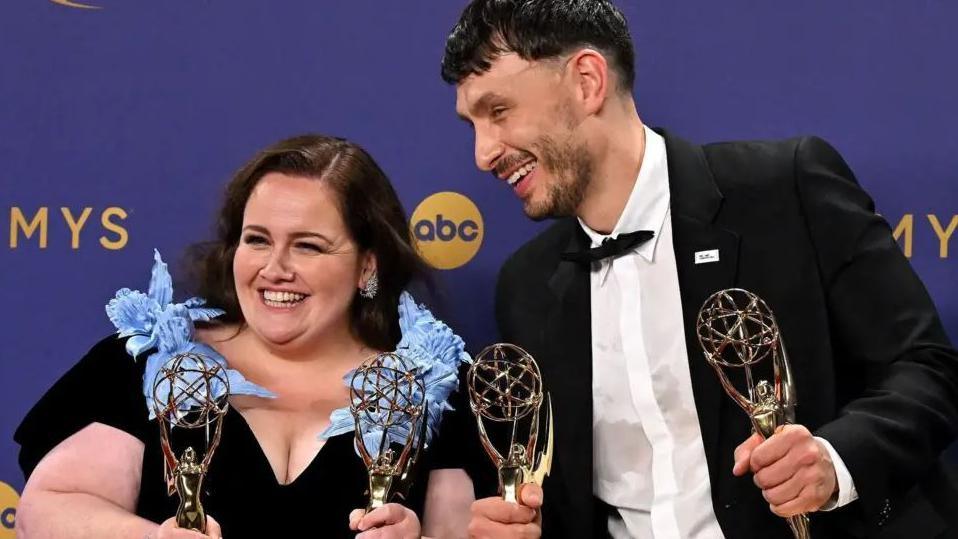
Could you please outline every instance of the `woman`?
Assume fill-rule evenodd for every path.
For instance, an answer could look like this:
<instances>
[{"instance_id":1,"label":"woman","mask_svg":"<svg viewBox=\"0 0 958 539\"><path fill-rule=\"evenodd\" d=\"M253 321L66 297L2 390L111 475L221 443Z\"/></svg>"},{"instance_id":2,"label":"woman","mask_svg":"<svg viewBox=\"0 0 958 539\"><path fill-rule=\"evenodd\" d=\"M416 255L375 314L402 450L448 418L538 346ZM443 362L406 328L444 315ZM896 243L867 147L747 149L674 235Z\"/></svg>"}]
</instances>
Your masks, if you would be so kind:
<instances>
[{"instance_id":1,"label":"woman","mask_svg":"<svg viewBox=\"0 0 958 539\"><path fill-rule=\"evenodd\" d=\"M28 415L14 437L22 445L20 461L28 480L18 510L19 537L205 537L175 526L176 496L168 497L158 430L147 405L155 370L172 352L162 331L184 327L188 347L228 361L232 391L222 427L222 438L205 479L208 537L354 536L358 531L377 530L375 537L464 536L473 495L471 482L457 461L478 448L478 441L463 443L462 436L475 436L459 393L454 393L457 364L467 359L459 339L402 292L421 271L399 200L382 171L364 150L346 141L322 136L302 136L283 141L259 153L229 182L214 241L193 251L199 293L224 312L202 308L197 300L173 305L164 266L157 256L150 293L155 302L133 301L146 295L122 289L107 310L123 337L103 340L50 390ZM367 514L353 509L366 506L367 470L355 451L345 376L372 355L401 347L418 351L421 361L435 361L429 348L439 334L446 376L432 385L430 431L438 435L422 457L412 490L402 505L390 504ZM443 439L456 438L456 452L444 448ZM179 324L163 322L170 312L180 313ZM193 333L191 320L201 324Z\"/></svg>"}]
</instances>

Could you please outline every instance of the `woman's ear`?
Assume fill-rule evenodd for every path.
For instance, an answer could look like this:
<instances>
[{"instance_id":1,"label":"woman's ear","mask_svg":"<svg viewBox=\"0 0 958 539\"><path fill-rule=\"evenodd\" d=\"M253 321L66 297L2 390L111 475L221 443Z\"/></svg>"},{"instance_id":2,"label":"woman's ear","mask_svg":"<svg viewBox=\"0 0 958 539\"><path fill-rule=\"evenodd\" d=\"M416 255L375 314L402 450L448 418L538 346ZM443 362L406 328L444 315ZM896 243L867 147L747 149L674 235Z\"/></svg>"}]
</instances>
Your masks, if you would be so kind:
<instances>
[{"instance_id":1,"label":"woman's ear","mask_svg":"<svg viewBox=\"0 0 958 539\"><path fill-rule=\"evenodd\" d=\"M371 251L368 251L361 255L360 264L361 269L359 279L357 285L359 289L365 288L367 283L373 276L377 274L378 266L375 254Z\"/></svg>"}]
</instances>

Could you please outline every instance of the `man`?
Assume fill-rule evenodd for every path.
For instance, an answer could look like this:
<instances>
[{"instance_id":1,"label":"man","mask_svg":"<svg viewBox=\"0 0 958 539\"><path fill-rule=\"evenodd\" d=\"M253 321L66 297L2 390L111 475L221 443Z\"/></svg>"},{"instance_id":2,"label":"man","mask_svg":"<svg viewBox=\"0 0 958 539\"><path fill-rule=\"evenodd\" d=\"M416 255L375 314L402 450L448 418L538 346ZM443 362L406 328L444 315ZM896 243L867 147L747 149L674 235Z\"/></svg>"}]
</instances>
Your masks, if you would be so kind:
<instances>
[{"instance_id":1,"label":"man","mask_svg":"<svg viewBox=\"0 0 958 539\"><path fill-rule=\"evenodd\" d=\"M543 489L525 485L520 506L489 498L475 502L470 532L476 537L549 537L760 538L792 537L784 518L810 512L813 537L957 537L958 495L940 457L958 429L958 354L949 343L928 295L842 158L826 142L815 138L699 146L643 125L633 100L634 54L624 16L607 0L473 0L448 38L443 65L443 79L456 86L457 113L475 128L475 162L514 189L530 219L558 218L555 224L516 252L500 270L496 311L503 339L528 349L538 361L555 409L555 466ZM695 317L708 295L731 286L753 290L773 308L786 343L800 402L795 425L783 427L766 441L751 433L749 420L724 393L696 338Z\"/></svg>"}]
</instances>

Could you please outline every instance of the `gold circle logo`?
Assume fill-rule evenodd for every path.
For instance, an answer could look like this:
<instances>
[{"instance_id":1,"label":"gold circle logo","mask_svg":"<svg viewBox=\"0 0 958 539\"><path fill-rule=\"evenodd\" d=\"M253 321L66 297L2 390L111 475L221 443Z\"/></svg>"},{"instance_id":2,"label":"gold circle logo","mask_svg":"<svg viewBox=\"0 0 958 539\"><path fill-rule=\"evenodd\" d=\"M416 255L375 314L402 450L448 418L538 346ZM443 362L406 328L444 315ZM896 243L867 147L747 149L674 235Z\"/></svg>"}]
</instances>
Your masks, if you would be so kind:
<instances>
[{"instance_id":1,"label":"gold circle logo","mask_svg":"<svg viewBox=\"0 0 958 539\"><path fill-rule=\"evenodd\" d=\"M11 539L15 538L14 528L16 517L16 510L19 500L19 496L15 489L6 483L0 482L0 539Z\"/></svg>"},{"instance_id":2,"label":"gold circle logo","mask_svg":"<svg viewBox=\"0 0 958 539\"><path fill-rule=\"evenodd\" d=\"M411 232L420 254L430 265L438 269L448 270L463 266L473 258L480 248L483 238L483 220L478 208L470 199L458 193L446 191L433 194L422 201L413 212L410 222Z\"/></svg>"}]
</instances>

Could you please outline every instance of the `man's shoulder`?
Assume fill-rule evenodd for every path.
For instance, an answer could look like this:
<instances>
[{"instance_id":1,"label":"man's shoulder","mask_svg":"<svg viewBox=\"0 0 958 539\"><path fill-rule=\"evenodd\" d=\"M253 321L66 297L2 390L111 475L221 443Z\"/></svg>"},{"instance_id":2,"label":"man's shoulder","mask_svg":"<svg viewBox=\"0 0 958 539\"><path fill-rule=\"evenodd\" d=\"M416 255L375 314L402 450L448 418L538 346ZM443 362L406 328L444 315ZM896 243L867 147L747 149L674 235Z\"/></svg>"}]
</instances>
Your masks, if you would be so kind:
<instances>
[{"instance_id":1,"label":"man's shoulder","mask_svg":"<svg viewBox=\"0 0 958 539\"><path fill-rule=\"evenodd\" d=\"M770 167L793 166L795 161L806 155L816 156L820 155L837 154L833 146L821 137L813 135L803 135L779 139L722 141L707 143L700 146L708 162L714 166L728 163L747 164L753 167Z\"/></svg>"},{"instance_id":2,"label":"man's shoulder","mask_svg":"<svg viewBox=\"0 0 958 539\"><path fill-rule=\"evenodd\" d=\"M792 191L801 170L813 162L834 170L847 171L847 165L836 150L827 142L818 136L798 136L786 139L725 141L703 144L701 149L713 178L725 194L731 194L740 189L755 190Z\"/></svg>"},{"instance_id":3,"label":"man's shoulder","mask_svg":"<svg viewBox=\"0 0 958 539\"><path fill-rule=\"evenodd\" d=\"M778 166L790 164L794 159L798 148L804 141L818 137L800 136L782 139L720 141L703 144L701 148L706 158L712 165L730 162L734 163L741 162L749 163L753 165Z\"/></svg>"}]
</instances>

